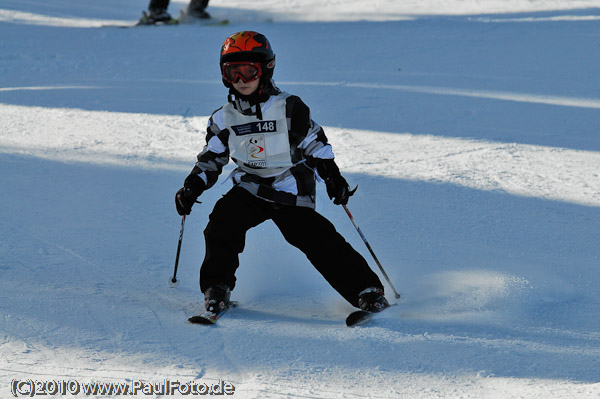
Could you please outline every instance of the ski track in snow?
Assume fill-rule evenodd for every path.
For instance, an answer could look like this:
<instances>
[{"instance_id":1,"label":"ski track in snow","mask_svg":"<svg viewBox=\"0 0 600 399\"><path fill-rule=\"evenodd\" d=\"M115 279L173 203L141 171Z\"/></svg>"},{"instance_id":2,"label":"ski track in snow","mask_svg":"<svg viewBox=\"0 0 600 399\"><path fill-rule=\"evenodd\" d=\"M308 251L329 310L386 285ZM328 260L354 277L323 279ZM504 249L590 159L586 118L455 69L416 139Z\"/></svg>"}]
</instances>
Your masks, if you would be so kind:
<instances>
[{"instance_id":1,"label":"ski track in snow","mask_svg":"<svg viewBox=\"0 0 600 399\"><path fill-rule=\"evenodd\" d=\"M238 398L600 398L600 291L600 168L598 133L600 97L594 84L599 65L597 24L600 0L313 1L211 0L210 10L216 18L231 18L231 26L126 29L99 28L103 25L133 23L148 1L4 0L0 6L0 66L4 80L0 84L0 398L9 396L13 379L68 380L107 382L176 380L215 383L222 379L235 385ZM202 301L197 285L198 266L204 254L202 234L211 206L228 187L229 164L215 187L204 194L187 222L176 289L168 287L180 227L171 199L202 148L208 113L224 100L224 91L214 73L214 50L231 30L254 29L268 33L278 53L277 85L308 99L316 121L323 124L345 177L359 189L348 205L403 298L367 326L348 330L342 322L352 308L338 297L298 252L288 246L269 222L249 232L233 297L241 303L212 327L188 325L184 320L198 312ZM320 184L317 207L373 266L372 259L343 212L331 204ZM184 7L188 0L173 0L171 12Z\"/></svg>"}]
</instances>

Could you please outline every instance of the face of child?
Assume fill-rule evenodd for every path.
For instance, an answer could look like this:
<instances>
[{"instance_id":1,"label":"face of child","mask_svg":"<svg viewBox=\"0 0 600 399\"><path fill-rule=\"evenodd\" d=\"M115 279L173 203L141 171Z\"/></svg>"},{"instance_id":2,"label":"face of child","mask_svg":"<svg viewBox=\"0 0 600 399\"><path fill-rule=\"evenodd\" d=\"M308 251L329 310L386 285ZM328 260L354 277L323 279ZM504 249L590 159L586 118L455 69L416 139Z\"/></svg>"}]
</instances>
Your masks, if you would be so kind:
<instances>
[{"instance_id":1,"label":"face of child","mask_svg":"<svg viewBox=\"0 0 600 399\"><path fill-rule=\"evenodd\" d=\"M245 96L246 96L250 95L256 91L259 85L259 83L260 79L255 79L249 82L245 82L241 79L238 79L238 81L234 83L232 83L233 87L241 94Z\"/></svg>"}]
</instances>

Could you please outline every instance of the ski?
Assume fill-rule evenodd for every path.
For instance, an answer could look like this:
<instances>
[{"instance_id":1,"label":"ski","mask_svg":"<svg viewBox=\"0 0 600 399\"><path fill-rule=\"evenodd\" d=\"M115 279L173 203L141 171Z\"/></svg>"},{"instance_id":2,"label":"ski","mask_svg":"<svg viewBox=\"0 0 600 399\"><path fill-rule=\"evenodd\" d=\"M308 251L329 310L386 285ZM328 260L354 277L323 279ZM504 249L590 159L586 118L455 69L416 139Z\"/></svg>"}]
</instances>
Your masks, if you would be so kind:
<instances>
[{"instance_id":1,"label":"ski","mask_svg":"<svg viewBox=\"0 0 600 399\"><path fill-rule=\"evenodd\" d=\"M193 22L188 22L180 21L181 24L187 24L207 26L224 26L229 25L230 21L229 19L225 19L217 20L211 19L205 20L201 19Z\"/></svg>"},{"instance_id":2,"label":"ski","mask_svg":"<svg viewBox=\"0 0 600 399\"><path fill-rule=\"evenodd\" d=\"M368 322L372 320L373 316L381 312L371 312L363 310L358 310L349 314L346 319L346 326L351 327L357 326ZM382 310L382 311L392 306L394 306L397 304L390 304Z\"/></svg>"},{"instance_id":3,"label":"ski","mask_svg":"<svg viewBox=\"0 0 600 399\"><path fill-rule=\"evenodd\" d=\"M193 324L214 325L221 316L226 313L228 309L237 307L237 302L230 302L229 305L219 312L214 312L206 311L198 315L192 316L188 318L188 322Z\"/></svg>"},{"instance_id":4,"label":"ski","mask_svg":"<svg viewBox=\"0 0 600 399\"><path fill-rule=\"evenodd\" d=\"M366 323L368 321L372 318L373 314L373 313L363 310L359 310L351 313L347 316L346 321L346 326L351 327Z\"/></svg>"}]
</instances>

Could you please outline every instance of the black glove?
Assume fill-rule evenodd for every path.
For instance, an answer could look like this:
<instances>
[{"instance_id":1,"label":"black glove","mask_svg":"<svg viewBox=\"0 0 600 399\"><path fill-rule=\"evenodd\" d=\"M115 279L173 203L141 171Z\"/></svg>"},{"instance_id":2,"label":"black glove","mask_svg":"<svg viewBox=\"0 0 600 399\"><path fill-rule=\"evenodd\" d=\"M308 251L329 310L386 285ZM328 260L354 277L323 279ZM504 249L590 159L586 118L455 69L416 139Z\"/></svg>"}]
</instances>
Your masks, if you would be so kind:
<instances>
[{"instance_id":1,"label":"black glove","mask_svg":"<svg viewBox=\"0 0 600 399\"><path fill-rule=\"evenodd\" d=\"M193 206L197 199L202 193L206 189L206 185L202 179L196 174L192 174L187 177L183 187L177 191L175 198L176 209L179 215L189 215Z\"/></svg>"},{"instance_id":2,"label":"black glove","mask_svg":"<svg viewBox=\"0 0 600 399\"><path fill-rule=\"evenodd\" d=\"M332 202L336 205L346 205L350 196L352 196L357 189L351 190L346 180L342 177L338 167L333 159L324 159L316 166L320 176L324 179L329 197L329 198L335 200Z\"/></svg>"},{"instance_id":3,"label":"black glove","mask_svg":"<svg viewBox=\"0 0 600 399\"><path fill-rule=\"evenodd\" d=\"M345 205L348 203L349 197L353 195L356 189L351 191L347 182L341 175L339 175L325 180L328 195L331 200L332 198L335 205Z\"/></svg>"}]
</instances>

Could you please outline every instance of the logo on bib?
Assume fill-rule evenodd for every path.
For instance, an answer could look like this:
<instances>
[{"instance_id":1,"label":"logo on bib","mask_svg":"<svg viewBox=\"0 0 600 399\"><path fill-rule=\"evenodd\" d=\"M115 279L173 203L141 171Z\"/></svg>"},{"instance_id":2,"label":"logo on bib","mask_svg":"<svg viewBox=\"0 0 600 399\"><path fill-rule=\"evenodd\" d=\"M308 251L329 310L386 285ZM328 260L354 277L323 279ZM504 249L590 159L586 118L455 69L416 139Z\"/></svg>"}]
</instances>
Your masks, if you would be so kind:
<instances>
[{"instance_id":1,"label":"logo on bib","mask_svg":"<svg viewBox=\"0 0 600 399\"><path fill-rule=\"evenodd\" d=\"M267 167L265 145L265 139L263 135L260 135L249 138L247 146L247 164L252 167L259 168L263 168Z\"/></svg>"}]
</instances>

